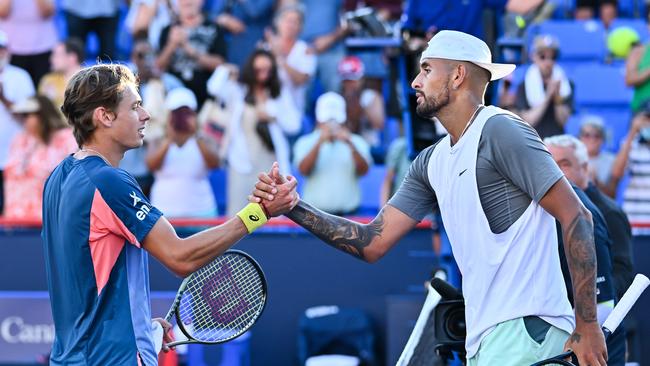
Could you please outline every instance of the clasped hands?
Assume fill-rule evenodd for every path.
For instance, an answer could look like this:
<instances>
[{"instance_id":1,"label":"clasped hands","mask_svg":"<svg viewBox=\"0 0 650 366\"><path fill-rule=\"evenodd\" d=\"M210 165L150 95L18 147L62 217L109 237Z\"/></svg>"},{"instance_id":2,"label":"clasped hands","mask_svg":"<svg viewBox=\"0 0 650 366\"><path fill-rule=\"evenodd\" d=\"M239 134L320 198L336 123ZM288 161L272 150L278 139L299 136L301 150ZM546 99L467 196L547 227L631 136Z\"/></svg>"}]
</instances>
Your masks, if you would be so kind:
<instances>
[{"instance_id":1,"label":"clasped hands","mask_svg":"<svg viewBox=\"0 0 650 366\"><path fill-rule=\"evenodd\" d=\"M252 193L248 198L249 202L262 204L268 213L270 217L275 217L290 212L299 202L300 198L296 190L297 186L297 182L296 178L290 175L283 177L279 171L279 166L276 161L268 173L259 173L258 180Z\"/></svg>"}]
</instances>

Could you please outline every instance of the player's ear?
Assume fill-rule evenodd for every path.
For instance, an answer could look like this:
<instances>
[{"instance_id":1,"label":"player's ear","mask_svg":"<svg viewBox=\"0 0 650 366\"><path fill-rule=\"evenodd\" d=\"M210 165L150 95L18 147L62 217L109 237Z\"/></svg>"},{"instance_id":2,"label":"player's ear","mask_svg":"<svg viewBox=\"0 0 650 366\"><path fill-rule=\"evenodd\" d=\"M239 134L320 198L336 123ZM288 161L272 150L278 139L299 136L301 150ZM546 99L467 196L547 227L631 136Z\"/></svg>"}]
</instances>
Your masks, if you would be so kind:
<instances>
[{"instance_id":1,"label":"player's ear","mask_svg":"<svg viewBox=\"0 0 650 366\"><path fill-rule=\"evenodd\" d=\"M100 124L107 128L112 127L113 122L115 119L115 114L111 111L104 107L101 106L94 109L93 114L93 119L98 125Z\"/></svg>"},{"instance_id":2,"label":"player's ear","mask_svg":"<svg viewBox=\"0 0 650 366\"><path fill-rule=\"evenodd\" d=\"M466 65L460 62L452 64L451 76L450 80L451 84L451 89L458 90L463 82L467 77L469 71Z\"/></svg>"}]
</instances>

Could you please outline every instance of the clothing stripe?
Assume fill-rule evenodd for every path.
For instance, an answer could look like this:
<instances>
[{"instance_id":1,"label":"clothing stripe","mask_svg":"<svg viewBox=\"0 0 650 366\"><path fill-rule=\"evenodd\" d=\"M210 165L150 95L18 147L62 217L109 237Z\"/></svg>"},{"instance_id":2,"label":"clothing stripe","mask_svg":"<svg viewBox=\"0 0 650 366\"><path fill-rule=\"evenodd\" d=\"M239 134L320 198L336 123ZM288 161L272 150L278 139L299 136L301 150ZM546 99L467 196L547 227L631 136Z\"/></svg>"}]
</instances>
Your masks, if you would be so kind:
<instances>
[{"instance_id":1,"label":"clothing stripe","mask_svg":"<svg viewBox=\"0 0 650 366\"><path fill-rule=\"evenodd\" d=\"M126 240L138 247L141 246L135 237L108 205L96 188L90 214L90 223L89 244L95 275L98 297L101 292L107 283L111 272L120 253L124 247Z\"/></svg>"}]
</instances>

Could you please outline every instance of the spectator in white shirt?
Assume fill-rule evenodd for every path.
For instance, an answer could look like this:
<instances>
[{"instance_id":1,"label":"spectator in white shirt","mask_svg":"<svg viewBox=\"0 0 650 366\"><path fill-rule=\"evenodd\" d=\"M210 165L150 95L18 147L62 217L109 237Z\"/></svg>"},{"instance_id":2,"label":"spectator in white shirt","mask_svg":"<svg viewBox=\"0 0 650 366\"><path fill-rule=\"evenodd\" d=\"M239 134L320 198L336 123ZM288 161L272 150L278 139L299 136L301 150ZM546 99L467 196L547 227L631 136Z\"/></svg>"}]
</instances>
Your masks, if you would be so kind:
<instances>
[{"instance_id":1,"label":"spectator in white shirt","mask_svg":"<svg viewBox=\"0 0 650 366\"><path fill-rule=\"evenodd\" d=\"M282 85L292 97L297 108L302 115L305 109L306 85L314 74L316 70L316 56L307 43L297 38L302 30L304 16L302 6L297 4L282 7L277 11L274 22L276 34L269 30L265 34L268 45L275 56L278 63L278 71Z\"/></svg>"},{"instance_id":2,"label":"spectator in white shirt","mask_svg":"<svg viewBox=\"0 0 650 366\"><path fill-rule=\"evenodd\" d=\"M369 146L360 135L353 134L345 127L346 117L346 107L344 98L335 92L328 92L319 97L316 104L316 118L318 122L316 130L309 134L299 138L294 147L294 164L301 174L306 177L303 195L303 199L318 208L332 214L339 215L353 215L358 208L361 201L361 192L359 184L360 177L366 174L372 162Z\"/></svg>"}]
</instances>

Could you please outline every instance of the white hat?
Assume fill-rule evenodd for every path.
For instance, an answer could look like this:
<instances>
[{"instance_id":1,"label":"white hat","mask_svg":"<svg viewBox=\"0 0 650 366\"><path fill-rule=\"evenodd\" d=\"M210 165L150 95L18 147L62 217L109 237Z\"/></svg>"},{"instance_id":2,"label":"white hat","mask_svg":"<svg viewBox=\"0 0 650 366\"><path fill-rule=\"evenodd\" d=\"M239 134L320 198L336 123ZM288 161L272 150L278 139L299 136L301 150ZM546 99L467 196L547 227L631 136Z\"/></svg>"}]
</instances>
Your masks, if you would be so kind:
<instances>
[{"instance_id":1,"label":"white hat","mask_svg":"<svg viewBox=\"0 0 650 366\"><path fill-rule=\"evenodd\" d=\"M11 110L12 112L17 114L28 113L34 113L40 111L40 106L37 100L33 97L28 97L30 98L23 99L12 105Z\"/></svg>"},{"instance_id":2,"label":"white hat","mask_svg":"<svg viewBox=\"0 0 650 366\"><path fill-rule=\"evenodd\" d=\"M328 92L321 95L316 102L316 110L315 112L317 121L321 123L334 122L341 124L345 123L347 119L346 112L346 103L344 98L340 95L334 92Z\"/></svg>"},{"instance_id":3,"label":"white hat","mask_svg":"<svg viewBox=\"0 0 650 366\"><path fill-rule=\"evenodd\" d=\"M165 101L165 106L169 111L173 111L179 108L184 107L188 107L196 112L198 103L196 98L194 94L190 89L183 87L177 87L168 92Z\"/></svg>"},{"instance_id":4,"label":"white hat","mask_svg":"<svg viewBox=\"0 0 650 366\"><path fill-rule=\"evenodd\" d=\"M434 58L461 61L467 61L475 64L487 70L491 73L491 81L505 77L515 69L515 64L508 64L492 63L492 56L489 48L485 42L474 36L458 31L443 30L439 32L429 41L428 46L421 56L420 62L429 58Z\"/></svg>"}]
</instances>

